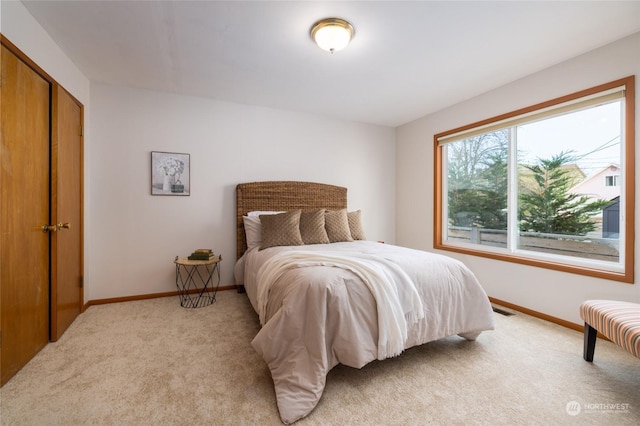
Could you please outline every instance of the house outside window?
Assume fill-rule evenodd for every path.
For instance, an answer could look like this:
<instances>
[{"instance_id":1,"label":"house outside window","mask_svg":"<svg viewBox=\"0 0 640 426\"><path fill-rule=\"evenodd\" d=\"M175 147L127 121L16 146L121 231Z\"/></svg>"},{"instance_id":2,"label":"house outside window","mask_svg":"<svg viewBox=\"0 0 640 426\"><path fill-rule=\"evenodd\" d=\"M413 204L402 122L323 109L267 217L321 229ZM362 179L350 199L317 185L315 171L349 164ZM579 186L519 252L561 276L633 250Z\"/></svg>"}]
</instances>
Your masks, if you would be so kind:
<instances>
[{"instance_id":1,"label":"house outside window","mask_svg":"<svg viewBox=\"0 0 640 426\"><path fill-rule=\"evenodd\" d=\"M630 77L447 132L435 135L435 248L448 250L626 282L633 282L634 130L634 77ZM605 211L608 223L616 223L616 233L602 228Z\"/></svg>"},{"instance_id":2,"label":"house outside window","mask_svg":"<svg viewBox=\"0 0 640 426\"><path fill-rule=\"evenodd\" d=\"M618 186L618 180L619 176L615 175L611 176L606 176L605 179L605 185L608 186Z\"/></svg>"}]
</instances>

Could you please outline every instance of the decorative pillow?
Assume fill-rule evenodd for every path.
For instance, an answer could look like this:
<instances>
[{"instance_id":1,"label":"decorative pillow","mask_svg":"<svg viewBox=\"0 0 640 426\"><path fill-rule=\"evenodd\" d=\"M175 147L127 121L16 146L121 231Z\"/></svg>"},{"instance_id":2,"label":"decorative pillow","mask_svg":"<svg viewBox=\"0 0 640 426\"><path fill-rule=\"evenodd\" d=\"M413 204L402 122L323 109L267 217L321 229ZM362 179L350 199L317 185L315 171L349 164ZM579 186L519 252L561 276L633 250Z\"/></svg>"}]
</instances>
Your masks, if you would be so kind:
<instances>
[{"instance_id":1,"label":"decorative pillow","mask_svg":"<svg viewBox=\"0 0 640 426\"><path fill-rule=\"evenodd\" d=\"M361 210L356 210L358 211L348 212L347 217L348 215L348 222L350 230L351 236L354 240L366 240L365 233L364 233L361 221Z\"/></svg>"},{"instance_id":2,"label":"decorative pillow","mask_svg":"<svg viewBox=\"0 0 640 426\"><path fill-rule=\"evenodd\" d=\"M291 246L304 244L300 233L300 220L301 210L292 211L278 214L263 214L259 216L262 228L262 241L260 250L270 247L279 246Z\"/></svg>"},{"instance_id":3,"label":"decorative pillow","mask_svg":"<svg viewBox=\"0 0 640 426\"><path fill-rule=\"evenodd\" d=\"M300 232L304 244L326 244L330 242L325 228L325 209L320 209L301 213L300 220Z\"/></svg>"},{"instance_id":4,"label":"decorative pillow","mask_svg":"<svg viewBox=\"0 0 640 426\"><path fill-rule=\"evenodd\" d=\"M243 216L243 220L247 244L247 248L250 249L261 245L262 241L262 230L260 218L258 217Z\"/></svg>"},{"instance_id":5,"label":"decorative pillow","mask_svg":"<svg viewBox=\"0 0 640 426\"><path fill-rule=\"evenodd\" d=\"M331 243L349 241L353 241L349 227L348 218L346 209L334 211L325 211L325 227L329 239Z\"/></svg>"}]
</instances>

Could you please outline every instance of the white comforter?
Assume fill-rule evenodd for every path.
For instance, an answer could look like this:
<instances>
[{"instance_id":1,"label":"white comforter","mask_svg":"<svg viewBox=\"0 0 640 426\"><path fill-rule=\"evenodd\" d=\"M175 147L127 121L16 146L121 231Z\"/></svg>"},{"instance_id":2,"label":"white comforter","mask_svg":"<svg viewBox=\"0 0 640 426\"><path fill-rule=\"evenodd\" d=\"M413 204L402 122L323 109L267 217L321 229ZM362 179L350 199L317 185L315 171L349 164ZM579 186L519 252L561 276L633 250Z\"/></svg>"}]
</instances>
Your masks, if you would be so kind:
<instances>
[{"instance_id":1,"label":"white comforter","mask_svg":"<svg viewBox=\"0 0 640 426\"><path fill-rule=\"evenodd\" d=\"M263 250L251 249L241 260L244 264L244 284L251 303L261 318L262 328L251 343L269 365L274 383L278 407L282 422L289 424L307 415L317 404L323 393L327 373L339 363L358 369L375 359L399 353L386 345L388 340L401 332L403 349L457 334L473 341L482 331L494 329L493 313L486 294L471 271L457 260L437 254L367 241L357 242L278 247ZM283 261L286 252L295 256L290 264ZM339 260L342 255L349 256L346 262ZM414 303L416 294L422 303ZM386 289L382 279L386 275Z\"/></svg>"}]
</instances>

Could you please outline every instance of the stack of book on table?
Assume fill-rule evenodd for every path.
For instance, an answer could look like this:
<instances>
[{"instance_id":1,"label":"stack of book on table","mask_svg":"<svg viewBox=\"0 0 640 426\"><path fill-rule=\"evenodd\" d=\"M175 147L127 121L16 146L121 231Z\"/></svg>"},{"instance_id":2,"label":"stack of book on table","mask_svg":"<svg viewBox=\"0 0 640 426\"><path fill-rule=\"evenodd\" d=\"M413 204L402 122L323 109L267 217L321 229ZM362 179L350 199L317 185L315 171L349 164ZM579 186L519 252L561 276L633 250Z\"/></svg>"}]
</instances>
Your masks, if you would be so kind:
<instances>
[{"instance_id":1,"label":"stack of book on table","mask_svg":"<svg viewBox=\"0 0 640 426\"><path fill-rule=\"evenodd\" d=\"M208 260L212 259L216 256L215 255L211 249L196 249L192 254L188 256L189 261L190 260Z\"/></svg>"}]
</instances>

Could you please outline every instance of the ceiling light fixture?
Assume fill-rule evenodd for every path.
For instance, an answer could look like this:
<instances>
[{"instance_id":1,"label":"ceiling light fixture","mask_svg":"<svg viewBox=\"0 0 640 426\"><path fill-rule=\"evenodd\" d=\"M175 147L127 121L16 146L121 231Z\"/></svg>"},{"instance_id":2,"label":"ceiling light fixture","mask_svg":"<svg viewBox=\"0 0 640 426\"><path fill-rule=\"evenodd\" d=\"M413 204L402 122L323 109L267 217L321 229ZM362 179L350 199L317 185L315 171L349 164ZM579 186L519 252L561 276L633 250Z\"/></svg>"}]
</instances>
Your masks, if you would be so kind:
<instances>
[{"instance_id":1,"label":"ceiling light fixture","mask_svg":"<svg viewBox=\"0 0 640 426\"><path fill-rule=\"evenodd\" d=\"M353 37L355 32L353 26L345 20L338 18L326 18L315 23L311 28L311 37L320 48L333 54L335 52L344 49Z\"/></svg>"}]
</instances>

